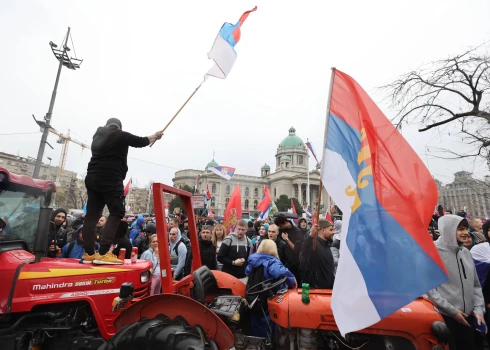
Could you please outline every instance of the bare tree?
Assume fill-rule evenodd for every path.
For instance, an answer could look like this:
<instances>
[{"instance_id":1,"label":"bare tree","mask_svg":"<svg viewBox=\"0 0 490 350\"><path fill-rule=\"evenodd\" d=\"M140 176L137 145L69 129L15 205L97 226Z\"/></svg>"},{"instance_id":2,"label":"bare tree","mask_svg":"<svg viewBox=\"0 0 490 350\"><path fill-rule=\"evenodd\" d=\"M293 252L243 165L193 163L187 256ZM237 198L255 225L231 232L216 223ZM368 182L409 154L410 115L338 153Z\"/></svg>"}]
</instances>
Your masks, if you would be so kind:
<instances>
[{"instance_id":1,"label":"bare tree","mask_svg":"<svg viewBox=\"0 0 490 350\"><path fill-rule=\"evenodd\" d=\"M383 87L388 94L390 106L399 111L392 121L399 129L404 124L417 123L421 126L419 131L423 132L450 123L459 123L458 134L469 147L467 153L459 150L443 150L447 156L439 158L454 159L473 157L473 158L485 158L490 169L490 100L488 92L490 88L490 56L486 53L487 43L458 55L430 63L414 71L407 73L392 83Z\"/></svg>"}]
</instances>

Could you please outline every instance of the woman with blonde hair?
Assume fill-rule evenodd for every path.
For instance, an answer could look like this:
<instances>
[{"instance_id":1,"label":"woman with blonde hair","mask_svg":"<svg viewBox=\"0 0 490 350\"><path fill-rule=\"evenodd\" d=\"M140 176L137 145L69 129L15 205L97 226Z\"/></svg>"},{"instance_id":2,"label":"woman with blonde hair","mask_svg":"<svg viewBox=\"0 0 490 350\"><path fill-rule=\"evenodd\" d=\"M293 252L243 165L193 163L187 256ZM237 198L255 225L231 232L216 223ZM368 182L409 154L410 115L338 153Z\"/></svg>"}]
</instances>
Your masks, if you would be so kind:
<instances>
[{"instance_id":1,"label":"woman with blonde hair","mask_svg":"<svg viewBox=\"0 0 490 350\"><path fill-rule=\"evenodd\" d=\"M272 278L277 279L285 277L287 278L285 282L288 288L296 288L297 284L294 275L283 265L278 256L277 245L273 240L265 239L260 244L256 253L249 256L248 263L245 273L248 277L246 289L247 291L252 287L259 283ZM270 320L267 304L267 297L261 294L258 301L254 302L255 296L246 297L249 304L254 304L251 310L251 317L252 335L258 337L269 337L273 335L268 333L269 325L274 325ZM280 285L278 289L283 288Z\"/></svg>"},{"instance_id":2,"label":"woman with blonde hair","mask_svg":"<svg viewBox=\"0 0 490 350\"><path fill-rule=\"evenodd\" d=\"M150 242L150 248L144 252L141 256L140 260L146 260L151 261L153 265L152 268L152 278L150 294L151 295L159 294L161 290L160 265L159 258L158 245L158 241L157 234L151 235L149 240Z\"/></svg>"},{"instance_id":3,"label":"woman with blonde hair","mask_svg":"<svg viewBox=\"0 0 490 350\"><path fill-rule=\"evenodd\" d=\"M213 244L216 248L216 259L222 243L226 235L225 233L226 231L223 225L219 224L214 226L212 230L212 235L211 239L213 243ZM218 270L222 270L223 263L222 265L218 260L217 262L217 268Z\"/></svg>"}]
</instances>

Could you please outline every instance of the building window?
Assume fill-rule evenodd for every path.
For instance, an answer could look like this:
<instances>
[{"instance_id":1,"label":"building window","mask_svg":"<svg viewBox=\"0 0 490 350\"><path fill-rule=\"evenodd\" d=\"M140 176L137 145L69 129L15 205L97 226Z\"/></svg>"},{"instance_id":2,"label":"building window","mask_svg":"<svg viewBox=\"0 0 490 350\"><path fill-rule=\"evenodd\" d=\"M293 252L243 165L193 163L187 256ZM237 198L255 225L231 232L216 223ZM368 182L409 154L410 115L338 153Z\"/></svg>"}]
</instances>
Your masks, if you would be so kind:
<instances>
[{"instance_id":1,"label":"building window","mask_svg":"<svg viewBox=\"0 0 490 350\"><path fill-rule=\"evenodd\" d=\"M245 196L249 196L249 187L246 187L245 190Z\"/></svg>"},{"instance_id":2,"label":"building window","mask_svg":"<svg viewBox=\"0 0 490 350\"><path fill-rule=\"evenodd\" d=\"M258 188L255 188L254 191L254 196L257 197L258 197Z\"/></svg>"},{"instance_id":3,"label":"building window","mask_svg":"<svg viewBox=\"0 0 490 350\"><path fill-rule=\"evenodd\" d=\"M211 206L214 207L215 207L215 199L214 195L211 199Z\"/></svg>"},{"instance_id":4,"label":"building window","mask_svg":"<svg viewBox=\"0 0 490 350\"><path fill-rule=\"evenodd\" d=\"M231 198L226 198L225 203L226 201L226 205L227 205L230 199Z\"/></svg>"},{"instance_id":5,"label":"building window","mask_svg":"<svg viewBox=\"0 0 490 350\"><path fill-rule=\"evenodd\" d=\"M216 192L216 185L214 182L212 185L212 193L215 194Z\"/></svg>"},{"instance_id":6,"label":"building window","mask_svg":"<svg viewBox=\"0 0 490 350\"><path fill-rule=\"evenodd\" d=\"M232 186L228 185L226 187L226 194L229 195L231 191L231 187Z\"/></svg>"},{"instance_id":7,"label":"building window","mask_svg":"<svg viewBox=\"0 0 490 350\"><path fill-rule=\"evenodd\" d=\"M298 155L298 163L299 165L303 165L303 156L302 155Z\"/></svg>"},{"instance_id":8,"label":"building window","mask_svg":"<svg viewBox=\"0 0 490 350\"><path fill-rule=\"evenodd\" d=\"M274 190L274 198L277 198L277 192L275 187Z\"/></svg>"},{"instance_id":9,"label":"building window","mask_svg":"<svg viewBox=\"0 0 490 350\"><path fill-rule=\"evenodd\" d=\"M249 201L247 198L245 201L245 208L247 208L248 210L249 205Z\"/></svg>"},{"instance_id":10,"label":"building window","mask_svg":"<svg viewBox=\"0 0 490 350\"><path fill-rule=\"evenodd\" d=\"M295 198L298 198L298 191L299 185L296 185L295 188Z\"/></svg>"},{"instance_id":11,"label":"building window","mask_svg":"<svg viewBox=\"0 0 490 350\"><path fill-rule=\"evenodd\" d=\"M256 199L254 202L254 209L257 209L258 202Z\"/></svg>"}]
</instances>

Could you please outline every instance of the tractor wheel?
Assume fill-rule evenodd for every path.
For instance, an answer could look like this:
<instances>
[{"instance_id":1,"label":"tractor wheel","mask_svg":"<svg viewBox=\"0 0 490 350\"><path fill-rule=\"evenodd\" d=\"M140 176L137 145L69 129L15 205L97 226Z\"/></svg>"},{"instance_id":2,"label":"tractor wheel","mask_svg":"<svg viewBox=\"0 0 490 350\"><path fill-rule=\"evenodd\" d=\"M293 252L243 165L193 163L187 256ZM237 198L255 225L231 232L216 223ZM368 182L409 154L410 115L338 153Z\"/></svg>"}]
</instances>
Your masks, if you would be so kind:
<instances>
[{"instance_id":1,"label":"tractor wheel","mask_svg":"<svg viewBox=\"0 0 490 350\"><path fill-rule=\"evenodd\" d=\"M137 322L126 326L119 330L114 336L97 350L134 350L139 349L158 350L162 349L171 350L185 350L189 349L202 350L218 350L214 341L207 340L206 335L201 327L198 325L191 327L183 317L177 316L173 320L163 314L159 314L153 319L144 318Z\"/></svg>"}]
</instances>

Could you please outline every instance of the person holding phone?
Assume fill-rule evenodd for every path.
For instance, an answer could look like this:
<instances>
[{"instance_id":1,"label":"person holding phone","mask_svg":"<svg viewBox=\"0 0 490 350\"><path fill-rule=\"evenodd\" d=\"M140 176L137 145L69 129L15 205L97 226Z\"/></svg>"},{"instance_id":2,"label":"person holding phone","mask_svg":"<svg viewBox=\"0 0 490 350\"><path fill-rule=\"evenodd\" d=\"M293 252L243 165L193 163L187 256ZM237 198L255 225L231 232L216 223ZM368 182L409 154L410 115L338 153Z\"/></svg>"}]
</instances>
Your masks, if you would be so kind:
<instances>
[{"instance_id":1,"label":"person holding phone","mask_svg":"<svg viewBox=\"0 0 490 350\"><path fill-rule=\"evenodd\" d=\"M481 286L471 253L464 246L469 237L468 229L469 225L467 219L454 215L447 215L439 218L438 225L440 237L435 243L448 273L449 280L428 292L428 297L437 307L450 331L449 350L461 350L474 349L474 329L482 333L487 333L484 317L485 307Z\"/></svg>"}]
</instances>

